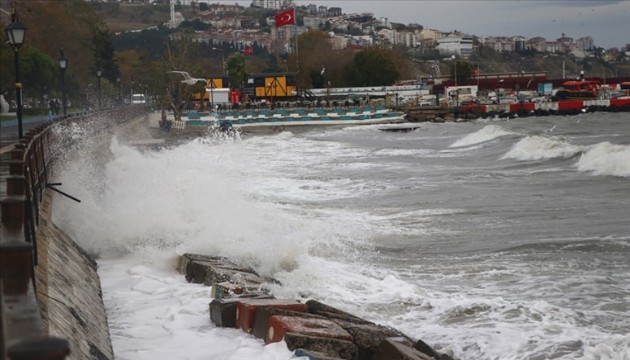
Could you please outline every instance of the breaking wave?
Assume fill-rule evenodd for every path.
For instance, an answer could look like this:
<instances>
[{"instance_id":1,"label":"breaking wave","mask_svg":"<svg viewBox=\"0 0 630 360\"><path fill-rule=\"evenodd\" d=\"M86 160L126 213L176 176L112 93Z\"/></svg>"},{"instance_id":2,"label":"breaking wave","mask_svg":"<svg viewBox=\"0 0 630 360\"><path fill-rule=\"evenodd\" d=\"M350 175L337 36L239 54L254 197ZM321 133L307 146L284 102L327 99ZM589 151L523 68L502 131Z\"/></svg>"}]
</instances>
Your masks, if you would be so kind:
<instances>
[{"instance_id":1,"label":"breaking wave","mask_svg":"<svg viewBox=\"0 0 630 360\"><path fill-rule=\"evenodd\" d=\"M612 144L608 142L603 142L592 146L585 152L582 155L576 164L578 171L587 172L591 172L595 175L609 175L623 177L630 177L630 145L622 145Z\"/></svg>"},{"instance_id":2,"label":"breaking wave","mask_svg":"<svg viewBox=\"0 0 630 360\"><path fill-rule=\"evenodd\" d=\"M527 136L514 145L511 150L506 153L502 158L505 159L514 159L524 161L538 160L555 159L568 159L586 150L586 147L572 144L558 137Z\"/></svg>"},{"instance_id":3,"label":"breaking wave","mask_svg":"<svg viewBox=\"0 0 630 360\"><path fill-rule=\"evenodd\" d=\"M516 133L506 130L501 127L497 125L488 125L478 131L468 135L463 138L458 140L448 147L457 147L468 146L477 144L493 140L500 137L511 135L515 135Z\"/></svg>"}]
</instances>

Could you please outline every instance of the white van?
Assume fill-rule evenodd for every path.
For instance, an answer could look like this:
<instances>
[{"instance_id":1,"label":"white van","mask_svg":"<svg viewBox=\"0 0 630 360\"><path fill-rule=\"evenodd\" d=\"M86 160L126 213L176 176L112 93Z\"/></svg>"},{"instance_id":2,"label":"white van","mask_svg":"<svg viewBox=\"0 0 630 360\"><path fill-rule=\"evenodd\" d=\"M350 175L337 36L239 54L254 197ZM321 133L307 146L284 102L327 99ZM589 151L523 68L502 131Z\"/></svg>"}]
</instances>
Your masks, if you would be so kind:
<instances>
[{"instance_id":1,"label":"white van","mask_svg":"<svg viewBox=\"0 0 630 360\"><path fill-rule=\"evenodd\" d=\"M134 104L144 104L146 103L146 99L144 94L132 94L132 99L131 103Z\"/></svg>"}]
</instances>

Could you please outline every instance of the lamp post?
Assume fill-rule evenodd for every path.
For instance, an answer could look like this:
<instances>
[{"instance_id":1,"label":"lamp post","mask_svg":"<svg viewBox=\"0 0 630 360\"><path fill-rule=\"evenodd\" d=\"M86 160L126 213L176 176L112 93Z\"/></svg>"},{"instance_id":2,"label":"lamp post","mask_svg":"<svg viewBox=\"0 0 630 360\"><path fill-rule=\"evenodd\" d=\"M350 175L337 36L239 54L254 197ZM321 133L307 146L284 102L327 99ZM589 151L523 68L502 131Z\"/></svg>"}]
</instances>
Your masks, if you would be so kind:
<instances>
[{"instance_id":1,"label":"lamp post","mask_svg":"<svg viewBox=\"0 0 630 360\"><path fill-rule=\"evenodd\" d=\"M214 100L213 95L214 83L214 79L210 79L210 103L211 111L214 111Z\"/></svg>"},{"instance_id":2,"label":"lamp post","mask_svg":"<svg viewBox=\"0 0 630 360\"><path fill-rule=\"evenodd\" d=\"M66 100L65 79L65 73L67 65L67 60L64 54L64 49L62 48L61 47L60 52L59 65L61 70L62 100L63 111L64 117L67 116L67 104Z\"/></svg>"},{"instance_id":3,"label":"lamp post","mask_svg":"<svg viewBox=\"0 0 630 360\"><path fill-rule=\"evenodd\" d=\"M455 104L456 108L458 106L459 90L457 86L457 67L456 56L452 54L451 59L453 60L454 74L454 81L456 96L455 100Z\"/></svg>"},{"instance_id":4,"label":"lamp post","mask_svg":"<svg viewBox=\"0 0 630 360\"><path fill-rule=\"evenodd\" d=\"M97 84L98 100L98 109L101 110L101 77L102 73L101 70L97 70L97 76L98 80Z\"/></svg>"},{"instance_id":5,"label":"lamp post","mask_svg":"<svg viewBox=\"0 0 630 360\"><path fill-rule=\"evenodd\" d=\"M25 35L27 27L18 21L17 10L14 10L12 17L12 21L5 29L8 41L14 52L15 70L15 84L17 108L16 112L18 123L18 136L21 140L23 136L22 111L22 85L20 81L19 60L19 50L24 41Z\"/></svg>"},{"instance_id":6,"label":"lamp post","mask_svg":"<svg viewBox=\"0 0 630 360\"><path fill-rule=\"evenodd\" d=\"M224 50L219 48L213 47L212 50L219 51L220 51L222 56L222 60L221 65L222 75L225 75L225 54Z\"/></svg>"},{"instance_id":7,"label":"lamp post","mask_svg":"<svg viewBox=\"0 0 630 360\"><path fill-rule=\"evenodd\" d=\"M454 55L452 55L451 58L453 60L454 74L454 83L456 87L457 85L457 71L456 56Z\"/></svg>"},{"instance_id":8,"label":"lamp post","mask_svg":"<svg viewBox=\"0 0 630 360\"><path fill-rule=\"evenodd\" d=\"M118 94L118 106L122 105L120 104L122 100L121 89L121 78L119 77L117 77L116 82L117 80Z\"/></svg>"}]
</instances>

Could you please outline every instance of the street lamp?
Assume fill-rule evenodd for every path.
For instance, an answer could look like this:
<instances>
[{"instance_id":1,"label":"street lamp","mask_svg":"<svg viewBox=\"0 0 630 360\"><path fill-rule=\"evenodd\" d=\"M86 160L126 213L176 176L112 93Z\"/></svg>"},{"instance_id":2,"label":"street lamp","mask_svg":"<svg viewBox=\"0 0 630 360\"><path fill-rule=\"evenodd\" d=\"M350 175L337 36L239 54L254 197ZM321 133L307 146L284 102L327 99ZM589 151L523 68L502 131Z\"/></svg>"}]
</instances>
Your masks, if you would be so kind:
<instances>
[{"instance_id":1,"label":"street lamp","mask_svg":"<svg viewBox=\"0 0 630 360\"><path fill-rule=\"evenodd\" d=\"M17 109L16 113L18 122L18 136L21 140L23 136L22 111L22 85L20 81L19 62L19 50L24 41L25 35L27 27L18 21L17 10L14 10L12 17L12 22L4 29L8 39L8 42L11 46L14 52L15 66L15 83L16 95Z\"/></svg>"},{"instance_id":2,"label":"street lamp","mask_svg":"<svg viewBox=\"0 0 630 360\"><path fill-rule=\"evenodd\" d=\"M457 87L457 67L456 56L452 54L451 59L453 60L454 74L454 83L456 95L456 100L455 104L456 108L458 106L459 94L459 90Z\"/></svg>"},{"instance_id":3,"label":"street lamp","mask_svg":"<svg viewBox=\"0 0 630 360\"><path fill-rule=\"evenodd\" d=\"M101 70L97 70L97 76L98 80L97 84L98 100L98 109L101 110L101 77L102 73Z\"/></svg>"},{"instance_id":4,"label":"street lamp","mask_svg":"<svg viewBox=\"0 0 630 360\"><path fill-rule=\"evenodd\" d=\"M222 71L222 75L226 74L225 73L225 53L223 49L218 49L220 48L213 47L212 50L219 51L221 52L222 58L221 67Z\"/></svg>"},{"instance_id":5,"label":"street lamp","mask_svg":"<svg viewBox=\"0 0 630 360\"><path fill-rule=\"evenodd\" d=\"M118 106L120 106L120 103L122 99L121 88L121 78L119 77L117 77L116 82L117 80L118 94L118 102L119 102Z\"/></svg>"},{"instance_id":6,"label":"street lamp","mask_svg":"<svg viewBox=\"0 0 630 360\"><path fill-rule=\"evenodd\" d=\"M65 79L65 73L67 65L67 59L64 54L64 49L62 48L61 47L60 52L59 65L61 70L62 92L62 99L63 111L64 117L67 116L67 104L66 100Z\"/></svg>"},{"instance_id":7,"label":"street lamp","mask_svg":"<svg viewBox=\"0 0 630 360\"><path fill-rule=\"evenodd\" d=\"M456 61L456 56L454 55L452 55L451 58L453 60L454 72L454 83L456 87L457 85L457 72Z\"/></svg>"}]
</instances>

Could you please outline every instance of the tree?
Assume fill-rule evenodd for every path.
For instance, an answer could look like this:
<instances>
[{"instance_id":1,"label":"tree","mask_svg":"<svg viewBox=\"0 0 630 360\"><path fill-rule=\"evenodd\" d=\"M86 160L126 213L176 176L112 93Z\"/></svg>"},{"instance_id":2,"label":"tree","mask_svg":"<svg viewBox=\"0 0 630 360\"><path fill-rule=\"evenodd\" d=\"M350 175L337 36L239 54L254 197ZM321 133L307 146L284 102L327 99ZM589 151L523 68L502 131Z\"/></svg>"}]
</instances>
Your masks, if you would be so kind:
<instances>
[{"instance_id":1,"label":"tree","mask_svg":"<svg viewBox=\"0 0 630 360\"><path fill-rule=\"evenodd\" d=\"M454 71L456 68L457 83L465 83L471 80L473 70L475 67L474 65L468 62L464 61L456 60L455 65L450 67L451 71L450 72L453 79L455 75Z\"/></svg>"},{"instance_id":2,"label":"tree","mask_svg":"<svg viewBox=\"0 0 630 360\"><path fill-rule=\"evenodd\" d=\"M227 71L229 75L230 83L236 85L236 83L241 90L247 81L249 75L246 70L245 62L245 58L243 54L239 53L234 53L236 54L231 55L227 62Z\"/></svg>"},{"instance_id":3,"label":"tree","mask_svg":"<svg viewBox=\"0 0 630 360\"><path fill-rule=\"evenodd\" d=\"M112 37L109 31L103 23L95 25L93 29L93 36L92 45L93 43L95 62L94 60L95 71L101 70L103 77L111 82L115 82L120 75L120 71L116 60L114 56L114 51L112 41Z\"/></svg>"},{"instance_id":4,"label":"tree","mask_svg":"<svg viewBox=\"0 0 630 360\"><path fill-rule=\"evenodd\" d=\"M400 74L384 49L376 48L368 48L354 55L354 61L346 66L343 71L347 86L386 86L394 84L399 79Z\"/></svg>"}]
</instances>

